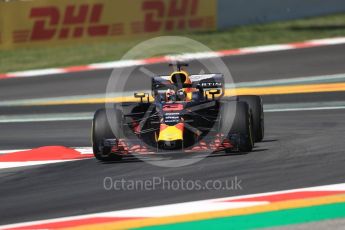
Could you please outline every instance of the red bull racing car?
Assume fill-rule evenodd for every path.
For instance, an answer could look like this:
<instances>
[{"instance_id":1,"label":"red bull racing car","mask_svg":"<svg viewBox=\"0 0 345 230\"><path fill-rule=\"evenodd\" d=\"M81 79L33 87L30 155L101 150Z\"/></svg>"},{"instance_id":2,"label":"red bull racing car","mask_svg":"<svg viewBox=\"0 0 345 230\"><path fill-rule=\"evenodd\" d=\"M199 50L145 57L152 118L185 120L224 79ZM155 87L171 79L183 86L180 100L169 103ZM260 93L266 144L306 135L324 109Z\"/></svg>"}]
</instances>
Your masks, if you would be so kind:
<instances>
[{"instance_id":1,"label":"red bull racing car","mask_svg":"<svg viewBox=\"0 0 345 230\"><path fill-rule=\"evenodd\" d=\"M261 141L264 136L264 117L262 101L259 96L249 95L230 97L223 97L225 89L224 78L222 74L205 74L191 75L182 68L189 66L187 63L169 64L178 68L168 76L152 76L152 89L151 96L147 93L135 93L133 98L138 102L128 102L112 104L111 108L99 109L94 116L92 128L92 142L94 155L99 161L119 160L126 156L137 154L155 154L177 152L183 154L190 152L206 151L211 152L224 151L228 153L233 152L251 152L255 142Z\"/></svg>"}]
</instances>

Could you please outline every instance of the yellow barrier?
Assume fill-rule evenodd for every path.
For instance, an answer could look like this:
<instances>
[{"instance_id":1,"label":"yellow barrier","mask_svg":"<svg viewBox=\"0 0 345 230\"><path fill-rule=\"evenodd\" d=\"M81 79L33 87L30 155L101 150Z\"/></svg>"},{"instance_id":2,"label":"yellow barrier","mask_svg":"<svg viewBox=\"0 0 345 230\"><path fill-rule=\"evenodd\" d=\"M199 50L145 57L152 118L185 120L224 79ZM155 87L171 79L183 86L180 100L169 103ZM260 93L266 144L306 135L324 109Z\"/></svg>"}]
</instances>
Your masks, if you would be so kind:
<instances>
[{"instance_id":1,"label":"yellow barrier","mask_svg":"<svg viewBox=\"0 0 345 230\"><path fill-rule=\"evenodd\" d=\"M47 46L59 44L70 44L84 42L123 40L131 38L139 38L145 36L153 36L180 31L199 31L212 30L216 29L216 0L98 0L37 0L33 1L0 2L0 48L13 48L43 46Z\"/></svg>"}]
</instances>

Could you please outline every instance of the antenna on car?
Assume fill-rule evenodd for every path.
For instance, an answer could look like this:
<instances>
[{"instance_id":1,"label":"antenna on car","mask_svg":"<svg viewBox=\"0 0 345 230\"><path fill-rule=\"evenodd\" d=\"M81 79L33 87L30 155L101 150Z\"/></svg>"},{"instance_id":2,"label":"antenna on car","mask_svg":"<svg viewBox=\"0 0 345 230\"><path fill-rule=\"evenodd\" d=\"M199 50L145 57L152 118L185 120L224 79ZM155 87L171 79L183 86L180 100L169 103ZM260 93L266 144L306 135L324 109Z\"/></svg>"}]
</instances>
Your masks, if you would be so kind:
<instances>
[{"instance_id":1,"label":"antenna on car","mask_svg":"<svg viewBox=\"0 0 345 230\"><path fill-rule=\"evenodd\" d=\"M172 67L176 66L178 71L181 71L182 68L180 67L187 67L190 65L188 63L176 61L177 62L169 63L169 66L173 66Z\"/></svg>"}]
</instances>

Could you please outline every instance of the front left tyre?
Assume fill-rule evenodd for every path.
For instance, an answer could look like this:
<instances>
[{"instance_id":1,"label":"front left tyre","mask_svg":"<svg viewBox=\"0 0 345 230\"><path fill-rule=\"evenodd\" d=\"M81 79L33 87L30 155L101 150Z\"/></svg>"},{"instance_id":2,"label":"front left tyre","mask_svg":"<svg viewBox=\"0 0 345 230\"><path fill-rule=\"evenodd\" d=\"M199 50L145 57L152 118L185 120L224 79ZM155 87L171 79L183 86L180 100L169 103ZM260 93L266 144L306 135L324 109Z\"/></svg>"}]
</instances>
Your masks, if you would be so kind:
<instances>
[{"instance_id":1,"label":"front left tyre","mask_svg":"<svg viewBox=\"0 0 345 230\"><path fill-rule=\"evenodd\" d=\"M254 146L254 141L252 133L252 122L251 124L252 119L250 110L249 106L246 102L236 101L232 101L223 103L220 111L221 113L221 133L227 133L228 138L232 140L232 137L236 137L239 152L251 152ZM231 149L227 149L226 152L231 152Z\"/></svg>"},{"instance_id":2,"label":"front left tyre","mask_svg":"<svg viewBox=\"0 0 345 230\"><path fill-rule=\"evenodd\" d=\"M255 142L260 142L263 140L264 136L264 116L263 105L262 100L260 96L252 95L244 95L242 96L238 96L238 100L247 103L249 107L252 117L252 124L253 138Z\"/></svg>"}]
</instances>

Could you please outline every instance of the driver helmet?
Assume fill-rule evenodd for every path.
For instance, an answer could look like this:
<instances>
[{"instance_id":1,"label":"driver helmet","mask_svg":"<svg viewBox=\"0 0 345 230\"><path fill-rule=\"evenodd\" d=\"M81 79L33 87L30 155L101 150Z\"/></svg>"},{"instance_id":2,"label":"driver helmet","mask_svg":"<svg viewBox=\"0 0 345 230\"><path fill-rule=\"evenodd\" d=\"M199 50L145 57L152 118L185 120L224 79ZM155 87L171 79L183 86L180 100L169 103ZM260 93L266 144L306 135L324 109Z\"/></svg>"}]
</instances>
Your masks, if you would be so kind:
<instances>
[{"instance_id":1,"label":"driver helmet","mask_svg":"<svg viewBox=\"0 0 345 230\"><path fill-rule=\"evenodd\" d=\"M167 102L176 101L176 94L175 90L171 89L168 89L166 92L166 100Z\"/></svg>"}]
</instances>

